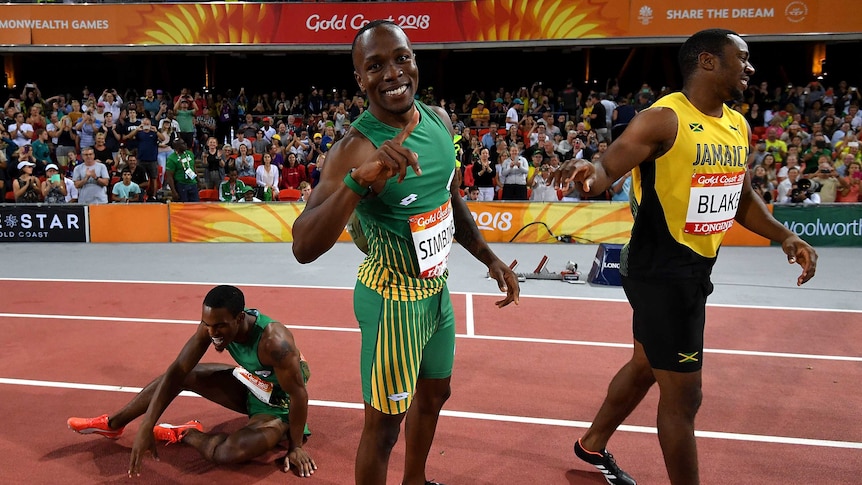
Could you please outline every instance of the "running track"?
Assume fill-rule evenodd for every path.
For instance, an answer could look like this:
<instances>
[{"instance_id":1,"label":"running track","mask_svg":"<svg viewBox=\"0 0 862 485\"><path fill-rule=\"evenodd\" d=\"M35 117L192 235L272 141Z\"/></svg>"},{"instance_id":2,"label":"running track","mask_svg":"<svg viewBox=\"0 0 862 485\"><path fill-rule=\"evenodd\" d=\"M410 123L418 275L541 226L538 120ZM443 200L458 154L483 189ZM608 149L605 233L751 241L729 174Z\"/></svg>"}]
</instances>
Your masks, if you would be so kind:
<instances>
[{"instance_id":1,"label":"running track","mask_svg":"<svg viewBox=\"0 0 862 485\"><path fill-rule=\"evenodd\" d=\"M93 416L118 409L139 389L167 367L191 333L200 316L200 302L210 285L165 283L69 282L53 280L5 281L0 348L0 410L5 428L0 439L0 468L4 483L127 483L128 455L138 422L133 422L119 441L73 434L64 425L68 416ZM452 397L446 405L428 463L428 477L450 485L507 484L605 484L599 473L573 458L571 444L584 430L601 402L609 379L631 354L630 309L624 302L577 299L522 297L520 307L495 309L497 295L453 294L459 330ZM702 481L706 484L811 483L857 484L862 470L862 362L858 342L862 340L862 313L853 311L803 310L710 306L707 325L703 406L697 420ZM313 435L307 446L320 468L310 481L281 473L272 462L283 450L244 466L214 467L182 444L160 449L160 463L147 458L140 483L352 483L353 461L362 423L361 392L357 375L359 340L352 314L349 289L272 286L243 286L248 302L290 326L311 367L309 420ZM611 441L610 448L622 466L642 484L668 483L654 427L657 392L653 390ZM209 429L230 431L242 425L245 419L195 396L179 397L162 418L172 423L198 418ZM404 441L393 452L388 483L399 484ZM203 360L227 362L226 357L210 351Z\"/></svg>"}]
</instances>

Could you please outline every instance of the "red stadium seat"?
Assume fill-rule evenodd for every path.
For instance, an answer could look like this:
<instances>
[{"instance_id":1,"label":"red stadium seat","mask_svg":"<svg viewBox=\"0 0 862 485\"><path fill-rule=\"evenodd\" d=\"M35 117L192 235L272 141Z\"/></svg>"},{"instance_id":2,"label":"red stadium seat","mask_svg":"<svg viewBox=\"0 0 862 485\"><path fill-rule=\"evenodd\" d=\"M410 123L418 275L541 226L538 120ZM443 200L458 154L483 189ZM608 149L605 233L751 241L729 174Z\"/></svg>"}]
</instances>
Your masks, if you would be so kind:
<instances>
[{"instance_id":1,"label":"red stadium seat","mask_svg":"<svg viewBox=\"0 0 862 485\"><path fill-rule=\"evenodd\" d=\"M254 187L257 185L256 177L254 176L243 176L238 178L245 184Z\"/></svg>"},{"instance_id":2,"label":"red stadium seat","mask_svg":"<svg viewBox=\"0 0 862 485\"><path fill-rule=\"evenodd\" d=\"M199 197L202 202L206 202L219 201L218 189L203 189L199 191Z\"/></svg>"},{"instance_id":3,"label":"red stadium seat","mask_svg":"<svg viewBox=\"0 0 862 485\"><path fill-rule=\"evenodd\" d=\"M285 188L279 191L278 198L279 201L296 201L300 200L301 196L301 190Z\"/></svg>"}]
</instances>

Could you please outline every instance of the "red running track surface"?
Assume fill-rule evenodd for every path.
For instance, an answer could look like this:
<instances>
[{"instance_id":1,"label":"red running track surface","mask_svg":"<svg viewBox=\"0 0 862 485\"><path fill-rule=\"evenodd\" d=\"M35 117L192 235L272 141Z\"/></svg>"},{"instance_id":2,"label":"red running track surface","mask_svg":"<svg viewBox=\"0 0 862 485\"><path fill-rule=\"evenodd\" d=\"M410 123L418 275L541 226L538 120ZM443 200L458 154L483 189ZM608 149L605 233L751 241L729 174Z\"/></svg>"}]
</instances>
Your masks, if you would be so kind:
<instances>
[{"instance_id":1,"label":"red running track surface","mask_svg":"<svg viewBox=\"0 0 862 485\"><path fill-rule=\"evenodd\" d=\"M68 416L94 416L115 411L133 395L116 387L140 388L164 370L193 331L207 286L170 284L20 282L5 285L0 348L0 407L4 428L0 442L0 467L3 483L129 483L126 473L136 421L118 441L72 433L64 426ZM626 303L523 297L519 307L495 309L492 296L455 294L453 300L459 325L452 399L446 404L428 463L428 477L450 485L498 484L602 484L601 474L573 458L570 447L599 407L609 380L630 354L630 310ZM793 310L709 307L704 374L704 401L697 423L702 483L857 484L862 464L862 359L858 354L862 320L860 313ZM284 455L282 448L249 464L219 468L204 461L193 449L179 445L160 448L161 461L146 460L140 483L287 483L345 484L353 482L353 461L362 424L361 393L358 376L359 333L355 331L349 289L243 287L248 303L290 326L311 367L309 420L313 435L307 447L320 468L310 481L280 472L274 461ZM657 393L654 388L612 439L609 447L625 469L643 484L668 483L654 428ZM244 425L245 418L197 397L178 397L161 419L168 422L202 421L208 430L231 431ZM398 484L404 456L402 440L392 454L388 483ZM228 361L229 356L209 352L203 361ZM85 385L112 386L106 390L93 390ZM466 312L472 304L472 322Z\"/></svg>"}]
</instances>

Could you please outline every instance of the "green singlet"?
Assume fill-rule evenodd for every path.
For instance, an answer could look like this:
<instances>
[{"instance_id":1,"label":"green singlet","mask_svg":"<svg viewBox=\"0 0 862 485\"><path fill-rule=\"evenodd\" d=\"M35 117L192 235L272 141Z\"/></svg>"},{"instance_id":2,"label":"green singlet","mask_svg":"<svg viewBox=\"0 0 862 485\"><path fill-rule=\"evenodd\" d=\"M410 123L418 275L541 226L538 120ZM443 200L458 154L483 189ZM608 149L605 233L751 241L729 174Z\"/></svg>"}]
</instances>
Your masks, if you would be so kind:
<instances>
[{"instance_id":1,"label":"green singlet","mask_svg":"<svg viewBox=\"0 0 862 485\"><path fill-rule=\"evenodd\" d=\"M447 378L451 373L454 356L454 318L446 284L448 273L446 266L454 234L454 218L451 207L450 188L455 168L452 136L447 125L431 108L417 101L415 105L420 113L420 122L402 145L418 154L422 175L418 176L410 167L401 184L393 176L380 193L360 201L356 213L368 243L368 254L359 269L353 307L362 333L361 369L364 400L385 414L405 413L411 402L418 378ZM380 122L368 110L351 125L378 147L403 131Z\"/></svg>"}]
</instances>

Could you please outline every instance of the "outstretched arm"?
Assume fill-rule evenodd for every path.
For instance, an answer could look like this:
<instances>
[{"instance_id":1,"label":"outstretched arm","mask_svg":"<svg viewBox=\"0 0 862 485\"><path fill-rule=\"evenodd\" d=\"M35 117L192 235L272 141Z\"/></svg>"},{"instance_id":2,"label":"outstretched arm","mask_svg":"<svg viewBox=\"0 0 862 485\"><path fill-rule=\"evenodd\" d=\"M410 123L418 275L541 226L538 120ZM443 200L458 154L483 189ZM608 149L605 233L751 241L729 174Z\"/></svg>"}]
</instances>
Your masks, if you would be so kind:
<instances>
[{"instance_id":1,"label":"outstretched arm","mask_svg":"<svg viewBox=\"0 0 862 485\"><path fill-rule=\"evenodd\" d=\"M455 239L476 258L488 267L489 275L497 281L500 291L506 293L506 298L495 303L499 307L503 307L513 302L519 304L519 284L513 271L495 255L486 242L480 232L465 201L460 196L459 187L454 176L450 186L451 200L455 229ZM438 107L432 107L440 119L449 127L450 133L454 134L451 123L444 110Z\"/></svg>"},{"instance_id":2,"label":"outstretched arm","mask_svg":"<svg viewBox=\"0 0 862 485\"><path fill-rule=\"evenodd\" d=\"M152 431L158 419L172 401L182 389L182 385L186 377L200 360L209 346L211 342L206 326L201 322L195 333L187 342L175 360L171 363L158 386L142 419L141 425L133 443L129 467L129 477L140 476L143 455L148 451L152 453L154 458L158 459L155 443Z\"/></svg>"},{"instance_id":3,"label":"outstretched arm","mask_svg":"<svg viewBox=\"0 0 862 485\"><path fill-rule=\"evenodd\" d=\"M802 285L814 276L816 269L817 255L814 249L773 217L766 206L762 198L755 193L751 185L750 175L746 172L738 209L735 219L746 228L774 242L780 243L785 254L790 264L798 263L802 268L802 272L797 281L797 285Z\"/></svg>"},{"instance_id":4,"label":"outstretched arm","mask_svg":"<svg viewBox=\"0 0 862 485\"><path fill-rule=\"evenodd\" d=\"M296 345L292 334L282 323L273 322L266 327L260 342L258 353L261 364L272 366L280 386L290 396L290 412L289 426L290 448L286 459L285 472L288 466L296 467L300 476L305 477L311 476L317 467L313 459L302 447L304 429L307 421L308 411L308 395L302 371L300 359L300 352Z\"/></svg>"},{"instance_id":5,"label":"outstretched arm","mask_svg":"<svg viewBox=\"0 0 862 485\"><path fill-rule=\"evenodd\" d=\"M637 114L620 137L611 144L600 160L594 163L582 160L576 162L574 171L569 180L575 181L579 191L588 196L594 196L602 193L624 174L638 166L642 162L655 159L670 147L675 140L678 121L676 115L672 110L664 108L654 108Z\"/></svg>"}]
</instances>

